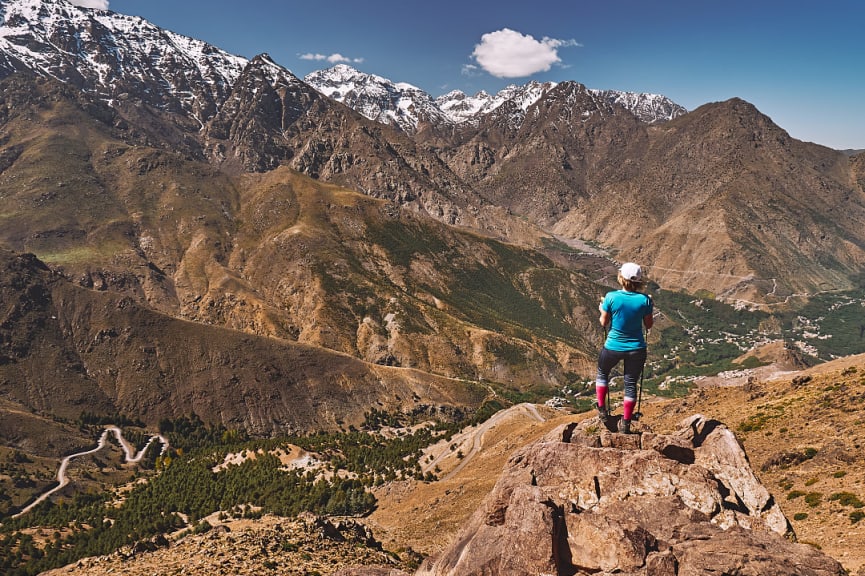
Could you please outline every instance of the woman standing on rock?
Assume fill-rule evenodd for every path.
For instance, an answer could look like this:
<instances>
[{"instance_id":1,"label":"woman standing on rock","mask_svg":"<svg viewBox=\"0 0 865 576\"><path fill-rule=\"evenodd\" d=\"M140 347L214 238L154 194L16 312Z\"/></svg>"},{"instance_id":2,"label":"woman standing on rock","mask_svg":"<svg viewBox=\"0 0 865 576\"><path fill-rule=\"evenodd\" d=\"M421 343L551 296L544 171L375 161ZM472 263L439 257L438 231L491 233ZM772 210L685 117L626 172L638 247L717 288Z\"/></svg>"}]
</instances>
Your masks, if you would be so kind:
<instances>
[{"instance_id":1,"label":"woman standing on rock","mask_svg":"<svg viewBox=\"0 0 865 576\"><path fill-rule=\"evenodd\" d=\"M643 328L651 329L653 324L653 302L649 296L640 292L644 284L641 267L637 264L629 262L622 265L617 277L618 282L623 289L607 293L599 306L601 326L608 330L607 337L598 358L598 367L596 381L596 393L598 414L602 422L607 423L609 416L607 401L609 374L615 365L622 360L624 367L624 387L623 416L618 425L619 432L628 434L637 398L636 387L646 361L647 349Z\"/></svg>"}]
</instances>

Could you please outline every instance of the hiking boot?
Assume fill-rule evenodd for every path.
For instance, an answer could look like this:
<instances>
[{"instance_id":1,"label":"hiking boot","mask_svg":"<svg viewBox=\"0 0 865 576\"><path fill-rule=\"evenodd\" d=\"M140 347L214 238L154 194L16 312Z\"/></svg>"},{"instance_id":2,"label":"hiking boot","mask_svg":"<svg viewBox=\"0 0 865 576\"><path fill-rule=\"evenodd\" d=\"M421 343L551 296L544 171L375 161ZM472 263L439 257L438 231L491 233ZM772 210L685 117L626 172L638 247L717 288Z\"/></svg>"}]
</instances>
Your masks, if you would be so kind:
<instances>
[{"instance_id":1,"label":"hiking boot","mask_svg":"<svg viewBox=\"0 0 865 576\"><path fill-rule=\"evenodd\" d=\"M618 427L618 432L624 434L631 434L631 421L623 418L619 420Z\"/></svg>"},{"instance_id":2,"label":"hiking boot","mask_svg":"<svg viewBox=\"0 0 865 576\"><path fill-rule=\"evenodd\" d=\"M597 411L598 413L598 417L602 423L606 424L609 419L609 414L606 406L599 406L596 404Z\"/></svg>"}]
</instances>

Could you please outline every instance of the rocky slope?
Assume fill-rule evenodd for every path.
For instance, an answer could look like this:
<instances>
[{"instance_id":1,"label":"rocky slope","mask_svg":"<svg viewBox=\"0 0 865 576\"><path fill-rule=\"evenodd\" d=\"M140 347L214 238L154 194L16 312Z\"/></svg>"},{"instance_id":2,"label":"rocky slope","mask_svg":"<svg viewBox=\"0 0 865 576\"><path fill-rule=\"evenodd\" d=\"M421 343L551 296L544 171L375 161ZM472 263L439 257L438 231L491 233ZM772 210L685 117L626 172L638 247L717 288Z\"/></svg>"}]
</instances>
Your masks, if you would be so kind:
<instances>
[{"instance_id":1,"label":"rocky slope","mask_svg":"<svg viewBox=\"0 0 865 576\"><path fill-rule=\"evenodd\" d=\"M753 472L792 525L798 541L813 546L841 562L850 574L865 574L865 527L857 501L865 500L865 482L861 406L865 384L865 358L858 356L822 365L803 371L756 371L743 374L740 379L709 379L686 398L667 400L644 398L641 430L667 435L679 434L681 421L698 412L726 423L746 451ZM543 410L544 423L515 412L479 437L457 446L466 454L474 440L482 449L454 476L448 472L462 462L446 446L440 447L451 456L438 460L445 478L432 484L399 485L378 491L379 507L367 522L390 549L409 546L426 554L439 555L459 541L458 534L491 491L516 452L557 435L553 431L582 421L581 428L596 427L593 413L572 416ZM568 469L567 475L577 475L575 469Z\"/></svg>"},{"instance_id":2,"label":"rocky slope","mask_svg":"<svg viewBox=\"0 0 865 576\"><path fill-rule=\"evenodd\" d=\"M364 526L355 522L333 522L312 516L292 520L265 516L257 521L239 520L222 523L212 519L218 526L204 534L188 536L170 545L168 540L161 538L149 543L127 548L107 557L85 559L71 566L45 572L43 576L59 576L63 574L97 576L108 574L166 576L182 573L191 576L209 576L213 574L231 574L235 576L256 576L266 571L288 576L307 576L311 574L333 574L343 568L363 564L390 565L383 574L398 573L400 567L408 569L415 560L410 554L404 554L405 558L384 550Z\"/></svg>"},{"instance_id":3,"label":"rocky slope","mask_svg":"<svg viewBox=\"0 0 865 576\"><path fill-rule=\"evenodd\" d=\"M756 474L773 494L792 524L799 541L811 544L840 561L851 574L865 574L865 528L862 505L865 500L865 471L862 408L865 398L865 357L861 355L842 359L804 370L761 376L744 376L740 383L708 383L680 402L648 404L646 421L656 430L673 430L676 422L694 410L725 419L745 447Z\"/></svg>"},{"instance_id":4,"label":"rocky slope","mask_svg":"<svg viewBox=\"0 0 865 576\"><path fill-rule=\"evenodd\" d=\"M693 416L674 435L645 434L628 436L609 433L592 420L555 430L544 442L526 447L512 456L500 480L448 550L425 563L416 574L525 574L529 573L686 575L717 571L723 573L785 574L844 574L842 565L808 546L793 544L784 538L791 529L781 510L750 469L746 456L732 433L718 422Z\"/></svg>"}]
</instances>

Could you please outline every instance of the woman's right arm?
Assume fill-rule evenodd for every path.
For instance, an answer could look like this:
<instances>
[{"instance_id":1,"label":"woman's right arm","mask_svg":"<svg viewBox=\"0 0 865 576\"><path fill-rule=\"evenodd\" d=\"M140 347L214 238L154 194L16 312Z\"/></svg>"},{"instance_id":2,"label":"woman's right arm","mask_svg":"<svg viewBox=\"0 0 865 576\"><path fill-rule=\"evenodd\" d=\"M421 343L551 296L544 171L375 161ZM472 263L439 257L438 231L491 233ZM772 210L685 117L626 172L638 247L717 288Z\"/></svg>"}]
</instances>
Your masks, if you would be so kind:
<instances>
[{"instance_id":1,"label":"woman's right arm","mask_svg":"<svg viewBox=\"0 0 865 576\"><path fill-rule=\"evenodd\" d=\"M601 310L600 313L599 320L600 324L604 327L607 327L610 321L610 315L608 312Z\"/></svg>"},{"instance_id":2,"label":"woman's right arm","mask_svg":"<svg viewBox=\"0 0 865 576\"><path fill-rule=\"evenodd\" d=\"M598 306L599 312L599 321L602 327L606 328L610 321L610 317L611 317L610 313L604 310L604 299L602 299Z\"/></svg>"}]
</instances>

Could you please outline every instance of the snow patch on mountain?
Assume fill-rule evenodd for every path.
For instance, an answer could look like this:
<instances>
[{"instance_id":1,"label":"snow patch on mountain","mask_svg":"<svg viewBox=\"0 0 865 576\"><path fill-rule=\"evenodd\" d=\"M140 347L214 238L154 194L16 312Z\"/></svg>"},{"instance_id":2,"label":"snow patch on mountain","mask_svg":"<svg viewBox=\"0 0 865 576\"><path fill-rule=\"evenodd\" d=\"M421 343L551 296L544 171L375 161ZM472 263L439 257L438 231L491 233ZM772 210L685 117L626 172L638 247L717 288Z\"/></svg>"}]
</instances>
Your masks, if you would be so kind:
<instances>
[{"instance_id":1,"label":"snow patch on mountain","mask_svg":"<svg viewBox=\"0 0 865 576\"><path fill-rule=\"evenodd\" d=\"M423 121L443 125L477 124L481 118L495 111L507 111L509 125L517 129L522 123L529 108L559 84L552 82L530 82L524 85L509 85L494 95L481 91L472 96L456 89L434 99L429 94L411 84L394 82L379 76L363 73L345 64L314 72L303 79L321 93L348 106L372 120L396 126L408 133L415 133ZM663 122L685 113L685 109L663 96L605 90L587 90L590 94L610 103L621 105L648 123ZM501 108L507 102L506 110Z\"/></svg>"},{"instance_id":2,"label":"snow patch on mountain","mask_svg":"<svg viewBox=\"0 0 865 576\"><path fill-rule=\"evenodd\" d=\"M188 112L202 120L214 111L248 62L245 58L232 55L204 42L162 29L143 19L103 10L78 7L65 0L9 0L3 2L0 12L0 50L5 56L0 62L0 78L22 68L72 84L109 101L132 91L154 106Z\"/></svg>"},{"instance_id":3,"label":"snow patch on mountain","mask_svg":"<svg viewBox=\"0 0 865 576\"><path fill-rule=\"evenodd\" d=\"M331 68L314 72L305 77L304 81L323 94L348 106L371 120L396 126L408 133L414 133L422 123L428 122L439 124L449 121L448 117L440 110L430 95L415 86L403 82L397 83L376 75L364 73L344 64L340 64Z\"/></svg>"}]
</instances>

